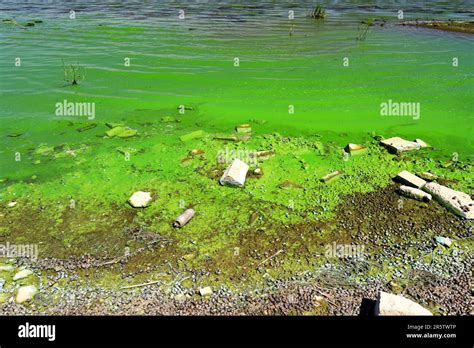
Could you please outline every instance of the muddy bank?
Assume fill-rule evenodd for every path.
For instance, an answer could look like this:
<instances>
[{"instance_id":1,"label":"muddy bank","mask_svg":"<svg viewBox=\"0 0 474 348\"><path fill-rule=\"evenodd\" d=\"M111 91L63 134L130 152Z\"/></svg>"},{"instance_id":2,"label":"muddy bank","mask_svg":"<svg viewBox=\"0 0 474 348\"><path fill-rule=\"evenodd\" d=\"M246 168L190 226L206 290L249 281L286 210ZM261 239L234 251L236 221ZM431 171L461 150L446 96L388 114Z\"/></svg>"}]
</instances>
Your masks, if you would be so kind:
<instances>
[{"instance_id":1,"label":"muddy bank","mask_svg":"<svg viewBox=\"0 0 474 348\"><path fill-rule=\"evenodd\" d=\"M470 293L472 258L469 254L473 226L467 221L446 213L445 209L436 203L429 204L402 198L395 193L395 186L391 185L373 193L348 195L337 209L336 218L325 224L333 224L335 231L344 230L347 241L365 246L363 258L333 258L314 251L314 240L292 257L293 261L301 266L293 271L287 267L289 261L276 256L260 267L238 268L239 272L233 273L230 287L228 274L207 263L195 267L181 263L162 262L156 265L146 262L146 253L159 253L163 240L148 244L148 250L143 249L142 269L132 270L128 266L129 259L72 258L68 260L43 259L36 263L29 262L24 265L32 268L39 279L39 293L31 304L19 305L7 298L0 308L1 314L101 314L148 315L152 314L275 315L351 315L368 314L379 290L401 294L416 301L438 315L467 315L471 312ZM317 222L287 226L280 235L310 235L320 233L322 225ZM452 238L456 243L446 249L434 241L435 234ZM252 255L266 252L262 250L244 250L248 267ZM212 284L210 296L201 296L200 291L205 284ZM283 248L296 240L287 239L271 249ZM337 239L337 234L330 238L319 240L319 244L327 243ZM122 284L139 285L150 281L154 284L125 288ZM268 259L261 257L256 265ZM108 283L104 282L104 277L110 278Z\"/></svg>"},{"instance_id":2,"label":"muddy bank","mask_svg":"<svg viewBox=\"0 0 474 348\"><path fill-rule=\"evenodd\" d=\"M433 20L417 20L415 21L408 21L402 22L402 25L413 26L447 31L474 34L474 21L459 21L451 20L447 21Z\"/></svg>"}]
</instances>

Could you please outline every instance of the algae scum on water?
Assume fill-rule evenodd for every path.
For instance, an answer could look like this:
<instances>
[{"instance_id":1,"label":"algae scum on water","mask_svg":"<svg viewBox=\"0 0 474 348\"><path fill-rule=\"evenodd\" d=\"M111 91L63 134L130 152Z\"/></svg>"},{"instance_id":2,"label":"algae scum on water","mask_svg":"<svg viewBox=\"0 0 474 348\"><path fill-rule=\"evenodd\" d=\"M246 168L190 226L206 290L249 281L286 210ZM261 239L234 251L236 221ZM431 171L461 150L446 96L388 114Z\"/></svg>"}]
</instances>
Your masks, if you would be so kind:
<instances>
[{"instance_id":1,"label":"algae scum on water","mask_svg":"<svg viewBox=\"0 0 474 348\"><path fill-rule=\"evenodd\" d=\"M405 9L402 19L396 5L374 10L363 4L301 4L297 6L269 3L213 6L191 3L183 9L174 2L160 4L159 10L147 12L126 3L122 9L95 4L87 11L73 11L65 3L54 9L20 7L0 23L1 120L0 145L0 313L155 314L359 314L362 298L375 299L379 291L404 295L434 314L468 314L472 255L473 170L472 111L474 37L468 32L447 32L424 26L433 18L420 5ZM438 22L456 18L456 27L470 19L439 2Z\"/></svg>"}]
</instances>

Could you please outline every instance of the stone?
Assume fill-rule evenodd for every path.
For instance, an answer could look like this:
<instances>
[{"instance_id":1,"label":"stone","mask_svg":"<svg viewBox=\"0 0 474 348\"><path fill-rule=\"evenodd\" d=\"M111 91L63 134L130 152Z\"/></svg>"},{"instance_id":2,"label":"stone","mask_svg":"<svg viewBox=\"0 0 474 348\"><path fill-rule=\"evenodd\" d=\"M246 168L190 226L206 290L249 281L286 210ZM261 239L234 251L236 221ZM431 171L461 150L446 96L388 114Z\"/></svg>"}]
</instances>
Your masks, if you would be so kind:
<instances>
[{"instance_id":1,"label":"stone","mask_svg":"<svg viewBox=\"0 0 474 348\"><path fill-rule=\"evenodd\" d=\"M423 187L423 190L429 193L441 204L456 214L467 219L474 219L474 202L469 195L463 192L454 190L447 187L434 182L430 182Z\"/></svg>"},{"instance_id":2,"label":"stone","mask_svg":"<svg viewBox=\"0 0 474 348\"><path fill-rule=\"evenodd\" d=\"M148 206L149 203L152 199L150 192L137 191L129 198L129 202L132 207L138 208L142 208Z\"/></svg>"},{"instance_id":3,"label":"stone","mask_svg":"<svg viewBox=\"0 0 474 348\"><path fill-rule=\"evenodd\" d=\"M13 202L10 202L6 205L9 207L13 207L17 205L17 202L15 201L11 201Z\"/></svg>"},{"instance_id":4,"label":"stone","mask_svg":"<svg viewBox=\"0 0 474 348\"><path fill-rule=\"evenodd\" d=\"M378 295L375 307L375 315L380 316L412 316L429 316L433 315L432 313L417 303L400 295L396 295L381 291L380 291Z\"/></svg>"},{"instance_id":5,"label":"stone","mask_svg":"<svg viewBox=\"0 0 474 348\"><path fill-rule=\"evenodd\" d=\"M238 159L234 159L227 169L224 172L222 176L219 181L221 185L229 184L228 185L243 187L245 183L246 177L249 167L246 163Z\"/></svg>"},{"instance_id":6,"label":"stone","mask_svg":"<svg viewBox=\"0 0 474 348\"><path fill-rule=\"evenodd\" d=\"M26 269L24 269L15 274L13 278L13 281L17 281L18 280L23 279L29 276L34 273L30 270Z\"/></svg>"},{"instance_id":7,"label":"stone","mask_svg":"<svg viewBox=\"0 0 474 348\"><path fill-rule=\"evenodd\" d=\"M447 247L450 247L452 244L452 240L449 238L440 236L436 236L435 239L437 243Z\"/></svg>"},{"instance_id":8,"label":"stone","mask_svg":"<svg viewBox=\"0 0 474 348\"><path fill-rule=\"evenodd\" d=\"M398 191L401 195L421 201L427 202L431 201L432 197L431 195L419 189L408 186L403 185L399 187Z\"/></svg>"},{"instance_id":9,"label":"stone","mask_svg":"<svg viewBox=\"0 0 474 348\"><path fill-rule=\"evenodd\" d=\"M137 130L122 126L117 126L106 132L106 136L113 137L126 138L135 136L137 134Z\"/></svg>"},{"instance_id":10,"label":"stone","mask_svg":"<svg viewBox=\"0 0 474 348\"><path fill-rule=\"evenodd\" d=\"M405 151L418 150L420 149L421 145L415 142L409 141L408 141L399 137L391 137L393 138L385 139L380 141L380 144L388 149L389 152L394 154L398 154Z\"/></svg>"},{"instance_id":11,"label":"stone","mask_svg":"<svg viewBox=\"0 0 474 348\"><path fill-rule=\"evenodd\" d=\"M199 292L202 297L208 296L211 296L213 293L212 288L208 286L208 287L201 288L200 287Z\"/></svg>"},{"instance_id":12,"label":"stone","mask_svg":"<svg viewBox=\"0 0 474 348\"><path fill-rule=\"evenodd\" d=\"M426 183L426 181L407 171L401 171L395 178L395 180L406 185L414 187L419 189L423 187Z\"/></svg>"},{"instance_id":13,"label":"stone","mask_svg":"<svg viewBox=\"0 0 474 348\"><path fill-rule=\"evenodd\" d=\"M16 302L19 304L29 301L33 299L37 292L37 288L33 285L29 285L27 286L23 286L19 288L16 297Z\"/></svg>"},{"instance_id":14,"label":"stone","mask_svg":"<svg viewBox=\"0 0 474 348\"><path fill-rule=\"evenodd\" d=\"M366 147L362 145L349 143L344 149L345 152L350 154L352 155L356 155L364 153L367 151L367 147Z\"/></svg>"}]
</instances>

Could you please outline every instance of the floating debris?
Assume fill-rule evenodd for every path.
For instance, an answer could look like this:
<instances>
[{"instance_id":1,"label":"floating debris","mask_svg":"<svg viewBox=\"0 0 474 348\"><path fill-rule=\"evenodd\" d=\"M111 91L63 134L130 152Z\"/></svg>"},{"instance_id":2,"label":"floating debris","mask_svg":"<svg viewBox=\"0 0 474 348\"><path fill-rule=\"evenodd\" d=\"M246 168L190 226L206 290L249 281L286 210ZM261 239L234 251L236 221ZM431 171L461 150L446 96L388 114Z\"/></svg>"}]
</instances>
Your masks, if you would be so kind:
<instances>
[{"instance_id":1,"label":"floating debris","mask_svg":"<svg viewBox=\"0 0 474 348\"><path fill-rule=\"evenodd\" d=\"M343 173L343 172L338 170L326 175L319 180L322 182L328 182L336 178L340 177Z\"/></svg>"},{"instance_id":2,"label":"floating debris","mask_svg":"<svg viewBox=\"0 0 474 348\"><path fill-rule=\"evenodd\" d=\"M137 130L129 128L130 127L121 126L117 126L106 132L106 136L113 137L125 138L132 137L136 135L137 135Z\"/></svg>"},{"instance_id":3,"label":"floating debris","mask_svg":"<svg viewBox=\"0 0 474 348\"><path fill-rule=\"evenodd\" d=\"M237 136L214 136L213 139L216 140L232 141L237 142L239 140Z\"/></svg>"},{"instance_id":4,"label":"floating debris","mask_svg":"<svg viewBox=\"0 0 474 348\"><path fill-rule=\"evenodd\" d=\"M193 132L192 132L182 136L180 136L180 140L184 142L186 142L192 140L201 138L205 136L206 135L204 131L202 130L198 130Z\"/></svg>"},{"instance_id":5,"label":"floating debris","mask_svg":"<svg viewBox=\"0 0 474 348\"><path fill-rule=\"evenodd\" d=\"M150 192L137 191L129 198L129 202L132 207L138 208L142 208L147 207L149 203L152 199Z\"/></svg>"},{"instance_id":6,"label":"floating debris","mask_svg":"<svg viewBox=\"0 0 474 348\"><path fill-rule=\"evenodd\" d=\"M404 196L415 199L421 201L427 202L431 201L432 197L431 195L419 189L412 187L403 185L398 188L398 192Z\"/></svg>"},{"instance_id":7,"label":"floating debris","mask_svg":"<svg viewBox=\"0 0 474 348\"><path fill-rule=\"evenodd\" d=\"M272 150L265 150L261 151L257 151L251 154L254 156L257 157L267 157L275 155L275 152Z\"/></svg>"},{"instance_id":8,"label":"floating debris","mask_svg":"<svg viewBox=\"0 0 474 348\"><path fill-rule=\"evenodd\" d=\"M224 172L222 176L219 181L221 185L229 184L228 185L243 187L245 183L247 171L248 171L249 167L246 163L238 159L234 159L232 162Z\"/></svg>"},{"instance_id":9,"label":"floating debris","mask_svg":"<svg viewBox=\"0 0 474 348\"><path fill-rule=\"evenodd\" d=\"M387 148L390 153L396 154L400 154L401 152L415 150L419 150L421 146L417 143L416 142L408 141L399 137L392 137L392 138L381 140L380 143L383 146Z\"/></svg>"},{"instance_id":10,"label":"floating debris","mask_svg":"<svg viewBox=\"0 0 474 348\"><path fill-rule=\"evenodd\" d=\"M417 316L431 316L432 313L420 305L413 301L402 296L388 293L383 291L380 291L377 298L375 308L375 315L380 316L384 316L388 315L393 316L404 316L408 315Z\"/></svg>"},{"instance_id":11,"label":"floating debris","mask_svg":"<svg viewBox=\"0 0 474 348\"><path fill-rule=\"evenodd\" d=\"M400 172L395 178L396 181L419 189L423 187L426 183L426 181L409 172L405 170L405 171Z\"/></svg>"},{"instance_id":12,"label":"floating debris","mask_svg":"<svg viewBox=\"0 0 474 348\"><path fill-rule=\"evenodd\" d=\"M189 153L190 156L196 156L203 155L205 152L203 150L197 149L192 149Z\"/></svg>"},{"instance_id":13,"label":"floating debris","mask_svg":"<svg viewBox=\"0 0 474 348\"><path fill-rule=\"evenodd\" d=\"M237 134L238 133L250 133L252 130L251 126L248 124L243 124L236 127Z\"/></svg>"},{"instance_id":14,"label":"floating debris","mask_svg":"<svg viewBox=\"0 0 474 348\"><path fill-rule=\"evenodd\" d=\"M463 192L458 191L451 189L447 187L434 182L431 182L426 184L423 188L423 190L429 193L438 201L443 205L456 214L463 217L467 219L474 219L474 202L469 195Z\"/></svg>"},{"instance_id":15,"label":"floating debris","mask_svg":"<svg viewBox=\"0 0 474 348\"><path fill-rule=\"evenodd\" d=\"M81 132L89 130L97 127L97 123L92 123L87 125L76 129L76 131Z\"/></svg>"},{"instance_id":16,"label":"floating debris","mask_svg":"<svg viewBox=\"0 0 474 348\"><path fill-rule=\"evenodd\" d=\"M166 117L162 117L161 120L164 123L176 123L180 122L180 120L175 118L176 117L168 116L164 116Z\"/></svg>"},{"instance_id":17,"label":"floating debris","mask_svg":"<svg viewBox=\"0 0 474 348\"><path fill-rule=\"evenodd\" d=\"M280 189L284 189L299 188L299 189L304 187L300 185L289 180L285 180L285 181L279 184L278 186Z\"/></svg>"},{"instance_id":18,"label":"floating debris","mask_svg":"<svg viewBox=\"0 0 474 348\"><path fill-rule=\"evenodd\" d=\"M186 209L173 223L173 227L177 228L181 228L189 222L193 217L195 213L195 211L194 210L190 208L191 209Z\"/></svg>"},{"instance_id":19,"label":"floating debris","mask_svg":"<svg viewBox=\"0 0 474 348\"><path fill-rule=\"evenodd\" d=\"M366 147L362 145L349 143L344 149L345 152L350 154L352 155L356 155L364 153L367 151L367 147Z\"/></svg>"}]
</instances>

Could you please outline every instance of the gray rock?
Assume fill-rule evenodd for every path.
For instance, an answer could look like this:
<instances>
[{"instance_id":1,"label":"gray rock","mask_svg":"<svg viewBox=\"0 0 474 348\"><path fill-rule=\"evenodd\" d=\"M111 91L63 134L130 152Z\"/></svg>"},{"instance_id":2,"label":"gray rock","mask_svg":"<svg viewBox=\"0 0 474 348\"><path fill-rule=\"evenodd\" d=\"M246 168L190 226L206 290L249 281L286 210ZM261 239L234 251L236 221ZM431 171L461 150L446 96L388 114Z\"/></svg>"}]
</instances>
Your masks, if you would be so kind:
<instances>
[{"instance_id":1,"label":"gray rock","mask_svg":"<svg viewBox=\"0 0 474 348\"><path fill-rule=\"evenodd\" d=\"M402 296L388 293L380 291L377 298L375 309L375 315L382 316L388 315L393 316L407 316L411 315L418 316L431 316L432 313L417 303Z\"/></svg>"},{"instance_id":2,"label":"gray rock","mask_svg":"<svg viewBox=\"0 0 474 348\"><path fill-rule=\"evenodd\" d=\"M33 285L29 285L27 286L23 286L19 288L16 296L16 302L20 304L25 302L30 301L33 299L37 292L37 288Z\"/></svg>"},{"instance_id":3,"label":"gray rock","mask_svg":"<svg viewBox=\"0 0 474 348\"><path fill-rule=\"evenodd\" d=\"M429 194L419 189L408 186L403 185L399 187L398 191L401 195L421 201L427 202L431 200L432 196Z\"/></svg>"},{"instance_id":4,"label":"gray rock","mask_svg":"<svg viewBox=\"0 0 474 348\"><path fill-rule=\"evenodd\" d=\"M246 177L249 167L246 163L238 159L234 159L227 169L224 172L222 176L219 181L221 185L229 184L228 185L243 187L245 183Z\"/></svg>"},{"instance_id":5,"label":"gray rock","mask_svg":"<svg viewBox=\"0 0 474 348\"><path fill-rule=\"evenodd\" d=\"M422 147L421 146L420 144L416 142L408 141L399 137L391 137L393 138L385 139L380 141L380 144L388 149L389 152L394 154L398 154L405 151L418 150Z\"/></svg>"},{"instance_id":6,"label":"gray rock","mask_svg":"<svg viewBox=\"0 0 474 348\"><path fill-rule=\"evenodd\" d=\"M451 189L447 187L434 182L430 182L423 187L423 190L429 193L438 201L444 206L456 214L463 217L467 219L474 219L474 202L468 194L458 191Z\"/></svg>"},{"instance_id":7,"label":"gray rock","mask_svg":"<svg viewBox=\"0 0 474 348\"><path fill-rule=\"evenodd\" d=\"M23 279L29 276L34 273L30 270L26 269L24 269L15 274L13 278L13 281L17 281L18 280Z\"/></svg>"},{"instance_id":8,"label":"gray rock","mask_svg":"<svg viewBox=\"0 0 474 348\"><path fill-rule=\"evenodd\" d=\"M395 180L406 185L414 187L419 189L426 185L426 181L407 171L401 171L395 178Z\"/></svg>"},{"instance_id":9,"label":"gray rock","mask_svg":"<svg viewBox=\"0 0 474 348\"><path fill-rule=\"evenodd\" d=\"M152 199L150 192L137 191L129 198L129 202L132 206L133 207L138 208L142 208L148 206L149 203Z\"/></svg>"}]
</instances>

